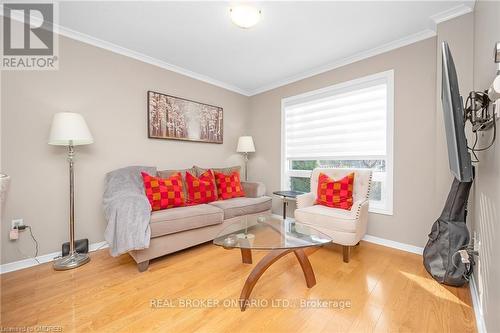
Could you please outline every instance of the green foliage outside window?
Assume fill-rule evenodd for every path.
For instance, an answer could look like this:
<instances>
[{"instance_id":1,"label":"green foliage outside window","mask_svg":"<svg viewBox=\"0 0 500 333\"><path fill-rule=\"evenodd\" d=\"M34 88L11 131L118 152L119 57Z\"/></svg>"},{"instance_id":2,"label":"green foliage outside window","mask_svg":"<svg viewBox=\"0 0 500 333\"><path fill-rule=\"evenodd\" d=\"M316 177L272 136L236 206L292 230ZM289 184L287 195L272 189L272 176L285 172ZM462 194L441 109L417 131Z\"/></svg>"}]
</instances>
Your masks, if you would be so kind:
<instances>
[{"instance_id":1,"label":"green foliage outside window","mask_svg":"<svg viewBox=\"0 0 500 333\"><path fill-rule=\"evenodd\" d=\"M309 160L295 161L296 160L292 161L292 170L312 170L317 167L319 167L319 165L318 161L314 160Z\"/></svg>"},{"instance_id":2,"label":"green foliage outside window","mask_svg":"<svg viewBox=\"0 0 500 333\"><path fill-rule=\"evenodd\" d=\"M310 178L298 177L291 177L290 182L291 180L291 190L303 192L309 192L310 190Z\"/></svg>"},{"instance_id":3,"label":"green foliage outside window","mask_svg":"<svg viewBox=\"0 0 500 333\"><path fill-rule=\"evenodd\" d=\"M372 184L370 195L370 199L375 201L379 201L382 200L382 183L378 181L373 181Z\"/></svg>"}]
</instances>

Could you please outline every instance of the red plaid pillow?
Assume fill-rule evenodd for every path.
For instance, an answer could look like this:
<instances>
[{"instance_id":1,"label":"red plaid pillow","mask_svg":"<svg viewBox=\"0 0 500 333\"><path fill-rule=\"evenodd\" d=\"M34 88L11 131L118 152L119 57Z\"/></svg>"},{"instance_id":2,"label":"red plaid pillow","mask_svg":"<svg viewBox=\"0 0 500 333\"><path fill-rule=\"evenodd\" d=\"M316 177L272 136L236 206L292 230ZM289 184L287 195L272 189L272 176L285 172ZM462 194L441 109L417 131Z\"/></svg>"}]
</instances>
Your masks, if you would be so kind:
<instances>
[{"instance_id":1,"label":"red plaid pillow","mask_svg":"<svg viewBox=\"0 0 500 333\"><path fill-rule=\"evenodd\" d=\"M323 173L320 173L318 180L317 197L317 204L340 209L350 210L353 204L353 193L354 173L349 174L343 178L337 181L332 179Z\"/></svg>"},{"instance_id":2,"label":"red plaid pillow","mask_svg":"<svg viewBox=\"0 0 500 333\"><path fill-rule=\"evenodd\" d=\"M241 185L239 172L235 171L230 174L226 174L217 172L214 172L217 189L219 199L224 200L239 197L244 197L245 195L242 185Z\"/></svg>"},{"instance_id":3,"label":"red plaid pillow","mask_svg":"<svg viewBox=\"0 0 500 333\"><path fill-rule=\"evenodd\" d=\"M217 200L217 194L215 188L215 180L211 170L208 170L198 177L193 176L190 172L186 172L185 180L187 185L188 200L188 204L194 205L199 204L208 203Z\"/></svg>"},{"instance_id":4,"label":"red plaid pillow","mask_svg":"<svg viewBox=\"0 0 500 333\"><path fill-rule=\"evenodd\" d=\"M182 177L180 173L173 174L168 178L161 178L152 176L144 172L141 172L143 180L146 195L151 205L152 210L154 211L176 207L185 206L185 200L182 185Z\"/></svg>"}]
</instances>

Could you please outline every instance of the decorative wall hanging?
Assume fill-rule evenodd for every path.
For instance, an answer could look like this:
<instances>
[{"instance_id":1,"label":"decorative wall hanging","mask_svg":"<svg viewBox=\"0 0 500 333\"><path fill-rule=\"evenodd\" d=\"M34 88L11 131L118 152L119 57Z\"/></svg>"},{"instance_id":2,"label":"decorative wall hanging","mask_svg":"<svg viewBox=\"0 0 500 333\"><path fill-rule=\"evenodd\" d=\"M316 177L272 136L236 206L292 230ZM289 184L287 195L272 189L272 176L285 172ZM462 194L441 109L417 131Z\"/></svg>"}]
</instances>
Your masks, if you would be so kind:
<instances>
[{"instance_id":1,"label":"decorative wall hanging","mask_svg":"<svg viewBox=\"0 0 500 333\"><path fill-rule=\"evenodd\" d=\"M223 108L168 95L151 91L148 91L148 138L168 139L192 141L223 144Z\"/></svg>"}]
</instances>

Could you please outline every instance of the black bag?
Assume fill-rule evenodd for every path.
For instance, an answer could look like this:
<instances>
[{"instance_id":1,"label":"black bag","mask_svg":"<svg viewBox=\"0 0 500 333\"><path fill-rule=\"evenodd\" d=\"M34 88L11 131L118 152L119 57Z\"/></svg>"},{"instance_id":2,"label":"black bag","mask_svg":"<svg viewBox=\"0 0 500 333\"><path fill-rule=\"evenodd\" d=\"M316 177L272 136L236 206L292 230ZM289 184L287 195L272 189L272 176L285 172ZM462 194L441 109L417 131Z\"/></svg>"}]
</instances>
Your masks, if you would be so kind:
<instances>
[{"instance_id":1,"label":"black bag","mask_svg":"<svg viewBox=\"0 0 500 333\"><path fill-rule=\"evenodd\" d=\"M467 207L467 201L472 182L460 182L454 179L444 208L441 215L433 225L429 235L429 239L424 249L423 256L423 260L425 268L434 279L441 283L454 286L461 286L468 282L470 275L472 274L473 260L469 266L462 263L461 258L457 251L462 249L466 249L469 244L470 236L466 225Z\"/></svg>"}]
</instances>

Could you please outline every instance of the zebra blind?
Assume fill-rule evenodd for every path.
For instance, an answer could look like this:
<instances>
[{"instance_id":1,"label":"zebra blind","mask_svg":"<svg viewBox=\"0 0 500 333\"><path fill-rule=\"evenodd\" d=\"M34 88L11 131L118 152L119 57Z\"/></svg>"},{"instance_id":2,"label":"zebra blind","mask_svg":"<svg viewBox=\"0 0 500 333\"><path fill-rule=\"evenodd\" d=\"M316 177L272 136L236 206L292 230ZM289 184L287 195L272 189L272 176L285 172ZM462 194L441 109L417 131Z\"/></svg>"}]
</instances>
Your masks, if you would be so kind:
<instances>
[{"instance_id":1,"label":"zebra blind","mask_svg":"<svg viewBox=\"0 0 500 333\"><path fill-rule=\"evenodd\" d=\"M284 104L284 123L285 155L287 160L335 159L372 158L385 157L387 153L387 93L388 88L386 80L377 79L370 82L364 82L358 85L352 85L343 89L337 89L294 100L288 101Z\"/></svg>"}]
</instances>

